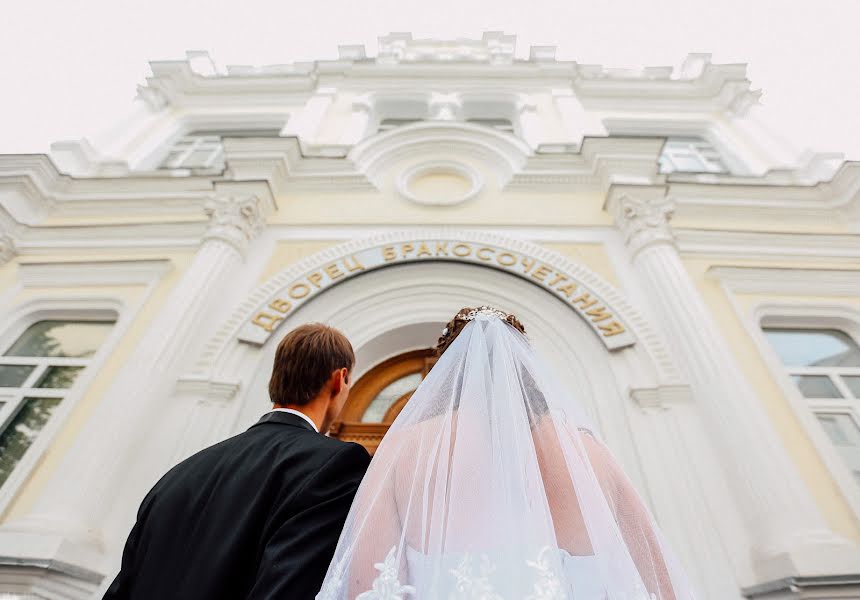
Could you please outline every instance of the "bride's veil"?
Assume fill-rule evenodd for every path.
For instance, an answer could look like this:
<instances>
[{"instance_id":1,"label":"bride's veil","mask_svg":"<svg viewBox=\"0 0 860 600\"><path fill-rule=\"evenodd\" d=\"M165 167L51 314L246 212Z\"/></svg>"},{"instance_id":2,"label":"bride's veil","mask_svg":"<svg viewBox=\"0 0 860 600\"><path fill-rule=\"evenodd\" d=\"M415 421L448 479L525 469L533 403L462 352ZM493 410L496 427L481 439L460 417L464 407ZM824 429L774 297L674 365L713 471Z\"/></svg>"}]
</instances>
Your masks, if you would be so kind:
<instances>
[{"instance_id":1,"label":"bride's veil","mask_svg":"<svg viewBox=\"0 0 860 600\"><path fill-rule=\"evenodd\" d=\"M410 598L556 599L595 600L689 600L695 595L663 540L647 508L589 423L574 391L560 387L523 335L490 311L479 311L445 351L395 421L380 446L355 499L318 599L392 600Z\"/></svg>"}]
</instances>

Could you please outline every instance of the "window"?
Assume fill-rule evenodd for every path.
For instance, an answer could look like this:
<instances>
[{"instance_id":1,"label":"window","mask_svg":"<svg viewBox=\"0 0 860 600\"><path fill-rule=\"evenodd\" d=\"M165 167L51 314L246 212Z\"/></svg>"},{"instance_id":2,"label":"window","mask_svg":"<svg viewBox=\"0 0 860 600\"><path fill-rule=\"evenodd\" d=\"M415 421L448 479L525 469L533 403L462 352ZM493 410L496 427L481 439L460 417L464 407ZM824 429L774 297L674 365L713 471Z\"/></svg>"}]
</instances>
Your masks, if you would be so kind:
<instances>
[{"instance_id":1,"label":"window","mask_svg":"<svg viewBox=\"0 0 860 600\"><path fill-rule=\"evenodd\" d=\"M718 152L710 143L700 138L688 137L686 138L669 138L666 142L659 160L660 172L665 173L677 172L696 173L727 173L728 170Z\"/></svg>"},{"instance_id":2,"label":"window","mask_svg":"<svg viewBox=\"0 0 860 600\"><path fill-rule=\"evenodd\" d=\"M384 132L403 126L423 121L423 119L411 118L390 118L381 120L378 128L378 132Z\"/></svg>"},{"instance_id":3,"label":"window","mask_svg":"<svg viewBox=\"0 0 860 600\"><path fill-rule=\"evenodd\" d=\"M482 126L491 127L498 130L513 134L514 132L514 126L511 120L498 118L473 118L471 119L467 119L467 122Z\"/></svg>"},{"instance_id":4,"label":"window","mask_svg":"<svg viewBox=\"0 0 860 600\"><path fill-rule=\"evenodd\" d=\"M160 169L223 169L223 151L222 138L227 137L247 138L252 137L279 137L280 129L262 129L228 130L211 129L194 131L178 139L159 166Z\"/></svg>"},{"instance_id":5,"label":"window","mask_svg":"<svg viewBox=\"0 0 860 600\"><path fill-rule=\"evenodd\" d=\"M223 149L220 136L198 135L190 135L183 137L176 141L158 168L165 169L208 169L223 166Z\"/></svg>"},{"instance_id":6,"label":"window","mask_svg":"<svg viewBox=\"0 0 860 600\"><path fill-rule=\"evenodd\" d=\"M31 325L0 357L0 487L6 481L16 466L22 459L63 400L75 381L86 367L114 325L113 321L42 320Z\"/></svg>"},{"instance_id":7,"label":"window","mask_svg":"<svg viewBox=\"0 0 860 600\"><path fill-rule=\"evenodd\" d=\"M373 367L356 382L352 388L346 405L329 431L330 436L346 441L352 441L362 444L370 453L374 453L385 434L416 389L436 361L435 352L431 349L407 352L391 358Z\"/></svg>"},{"instance_id":8,"label":"window","mask_svg":"<svg viewBox=\"0 0 860 600\"><path fill-rule=\"evenodd\" d=\"M860 347L854 339L842 331L834 329L809 329L768 327L763 329L766 337L776 352L800 392L805 398L822 427L860 484Z\"/></svg>"}]
</instances>

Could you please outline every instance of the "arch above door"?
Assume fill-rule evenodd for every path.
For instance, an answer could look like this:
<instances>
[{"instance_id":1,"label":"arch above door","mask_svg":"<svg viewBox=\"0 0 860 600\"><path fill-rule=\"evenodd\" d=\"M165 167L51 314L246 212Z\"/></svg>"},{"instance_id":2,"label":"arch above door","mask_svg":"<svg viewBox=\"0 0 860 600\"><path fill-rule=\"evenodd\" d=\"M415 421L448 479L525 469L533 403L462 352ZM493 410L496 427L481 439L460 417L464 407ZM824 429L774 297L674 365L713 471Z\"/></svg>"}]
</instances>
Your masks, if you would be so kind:
<instances>
[{"instance_id":1,"label":"arch above door","mask_svg":"<svg viewBox=\"0 0 860 600\"><path fill-rule=\"evenodd\" d=\"M566 304L585 321L608 350L615 350L631 346L642 336L634 332L648 327L647 321L611 285L583 265L572 262L557 253L532 243L482 232L433 229L396 232L348 242L318 253L286 269L258 288L243 306L237 336L240 341L262 346L294 310L323 291L364 273L398 264L431 261L468 263L508 272L544 289Z\"/></svg>"}]
</instances>

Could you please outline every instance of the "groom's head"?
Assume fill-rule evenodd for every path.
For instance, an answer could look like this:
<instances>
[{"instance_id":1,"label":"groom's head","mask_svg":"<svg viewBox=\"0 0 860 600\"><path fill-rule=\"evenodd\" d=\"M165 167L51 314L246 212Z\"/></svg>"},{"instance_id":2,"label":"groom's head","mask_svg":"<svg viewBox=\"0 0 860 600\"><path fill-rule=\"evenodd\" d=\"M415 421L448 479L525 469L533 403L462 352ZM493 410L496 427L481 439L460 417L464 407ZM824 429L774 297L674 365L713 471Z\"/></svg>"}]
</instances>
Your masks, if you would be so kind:
<instances>
[{"instance_id":1,"label":"groom's head","mask_svg":"<svg viewBox=\"0 0 860 600\"><path fill-rule=\"evenodd\" d=\"M351 384L351 374L355 361L354 351L349 341L340 331L319 323L313 323L300 326L289 332L280 343L276 352L269 388L270 397L275 406L299 410L311 418L324 433L345 404Z\"/></svg>"}]
</instances>

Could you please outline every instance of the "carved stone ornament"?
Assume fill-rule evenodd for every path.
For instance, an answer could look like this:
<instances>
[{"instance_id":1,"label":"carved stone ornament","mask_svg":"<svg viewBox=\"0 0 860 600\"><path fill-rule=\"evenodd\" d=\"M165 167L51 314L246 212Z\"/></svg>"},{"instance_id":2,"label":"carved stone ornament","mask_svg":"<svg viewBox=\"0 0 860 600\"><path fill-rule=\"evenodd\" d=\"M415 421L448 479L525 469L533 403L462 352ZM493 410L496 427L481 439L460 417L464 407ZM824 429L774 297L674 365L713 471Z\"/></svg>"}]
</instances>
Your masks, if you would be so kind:
<instances>
[{"instance_id":1,"label":"carved stone ornament","mask_svg":"<svg viewBox=\"0 0 860 600\"><path fill-rule=\"evenodd\" d=\"M650 245L661 243L674 244L674 239L669 222L674 212L675 205L673 201L664 197L656 198L647 198L635 197L625 194L615 200L612 207L612 211L616 224L624 236L625 243L634 256Z\"/></svg>"},{"instance_id":2,"label":"carved stone ornament","mask_svg":"<svg viewBox=\"0 0 860 600\"><path fill-rule=\"evenodd\" d=\"M0 237L0 266L4 265L18 255L18 252L12 237L7 234L2 234Z\"/></svg>"},{"instance_id":3,"label":"carved stone ornament","mask_svg":"<svg viewBox=\"0 0 860 600\"><path fill-rule=\"evenodd\" d=\"M210 220L204 239L215 239L223 241L235 247L240 253L244 253L249 242L261 232L265 224L259 198L255 196L234 196L218 195L206 202L205 209L206 213Z\"/></svg>"}]
</instances>

